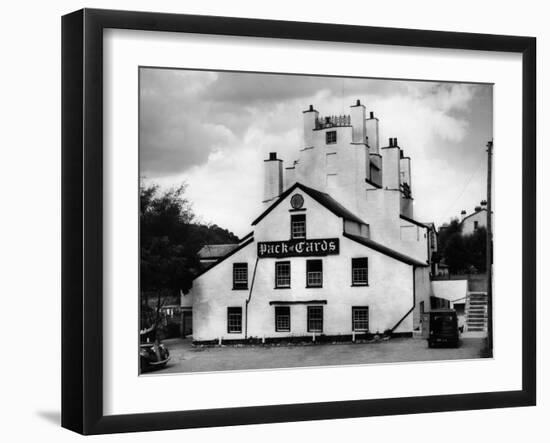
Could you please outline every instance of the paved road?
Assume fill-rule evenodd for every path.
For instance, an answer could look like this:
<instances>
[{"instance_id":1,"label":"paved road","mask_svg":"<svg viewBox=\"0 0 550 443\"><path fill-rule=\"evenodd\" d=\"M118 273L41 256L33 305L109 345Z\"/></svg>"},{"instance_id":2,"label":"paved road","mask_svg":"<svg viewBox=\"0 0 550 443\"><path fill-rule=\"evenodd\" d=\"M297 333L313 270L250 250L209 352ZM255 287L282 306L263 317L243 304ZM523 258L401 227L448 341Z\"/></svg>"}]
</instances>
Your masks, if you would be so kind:
<instances>
[{"instance_id":1,"label":"paved road","mask_svg":"<svg viewBox=\"0 0 550 443\"><path fill-rule=\"evenodd\" d=\"M190 340L174 339L164 341L171 354L171 359L166 367L153 373L204 372L234 370L322 366L410 361L424 361L480 358L484 341L480 338L463 338L459 349L447 348L429 349L425 340L409 338L398 338L374 343L350 344L287 345L200 347L193 347Z\"/></svg>"}]
</instances>

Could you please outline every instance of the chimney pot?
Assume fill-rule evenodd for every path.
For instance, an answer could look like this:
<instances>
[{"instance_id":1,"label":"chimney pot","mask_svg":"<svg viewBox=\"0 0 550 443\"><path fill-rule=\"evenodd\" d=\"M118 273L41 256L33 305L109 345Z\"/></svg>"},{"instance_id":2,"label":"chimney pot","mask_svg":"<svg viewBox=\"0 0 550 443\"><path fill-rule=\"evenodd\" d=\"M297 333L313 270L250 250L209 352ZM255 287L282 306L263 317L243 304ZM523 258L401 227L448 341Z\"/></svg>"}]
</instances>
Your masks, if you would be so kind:
<instances>
[{"instance_id":1,"label":"chimney pot","mask_svg":"<svg viewBox=\"0 0 550 443\"><path fill-rule=\"evenodd\" d=\"M269 155L269 160L277 160L277 153L275 152L270 152Z\"/></svg>"},{"instance_id":2,"label":"chimney pot","mask_svg":"<svg viewBox=\"0 0 550 443\"><path fill-rule=\"evenodd\" d=\"M389 138L389 146L392 147L393 147L393 138Z\"/></svg>"},{"instance_id":3,"label":"chimney pot","mask_svg":"<svg viewBox=\"0 0 550 443\"><path fill-rule=\"evenodd\" d=\"M309 106L309 111L313 111L314 109L313 110L313 106L311 103Z\"/></svg>"},{"instance_id":4,"label":"chimney pot","mask_svg":"<svg viewBox=\"0 0 550 443\"><path fill-rule=\"evenodd\" d=\"M398 146L397 137L396 137L392 140L394 140L394 146Z\"/></svg>"},{"instance_id":5,"label":"chimney pot","mask_svg":"<svg viewBox=\"0 0 550 443\"><path fill-rule=\"evenodd\" d=\"M356 106L360 106L360 104L361 104L359 99L357 99L356 102Z\"/></svg>"},{"instance_id":6,"label":"chimney pot","mask_svg":"<svg viewBox=\"0 0 550 443\"><path fill-rule=\"evenodd\" d=\"M370 119L373 119L374 117L374 112L371 111L370 114Z\"/></svg>"},{"instance_id":7,"label":"chimney pot","mask_svg":"<svg viewBox=\"0 0 550 443\"><path fill-rule=\"evenodd\" d=\"M461 215L466 215L466 211L464 210L462 210L461 213Z\"/></svg>"}]
</instances>

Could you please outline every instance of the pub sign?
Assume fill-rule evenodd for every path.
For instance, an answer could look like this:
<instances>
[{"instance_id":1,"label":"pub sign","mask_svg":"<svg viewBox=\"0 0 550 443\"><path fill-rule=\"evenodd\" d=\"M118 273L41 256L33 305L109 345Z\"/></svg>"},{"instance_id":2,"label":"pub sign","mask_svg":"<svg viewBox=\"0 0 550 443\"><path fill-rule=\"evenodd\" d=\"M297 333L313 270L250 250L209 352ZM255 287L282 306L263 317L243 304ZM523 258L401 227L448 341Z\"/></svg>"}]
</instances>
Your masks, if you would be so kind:
<instances>
[{"instance_id":1,"label":"pub sign","mask_svg":"<svg viewBox=\"0 0 550 443\"><path fill-rule=\"evenodd\" d=\"M323 256L339 254L339 238L333 238L331 239L312 239L280 241L264 242L258 242L257 246L259 258L273 258L294 257Z\"/></svg>"}]
</instances>

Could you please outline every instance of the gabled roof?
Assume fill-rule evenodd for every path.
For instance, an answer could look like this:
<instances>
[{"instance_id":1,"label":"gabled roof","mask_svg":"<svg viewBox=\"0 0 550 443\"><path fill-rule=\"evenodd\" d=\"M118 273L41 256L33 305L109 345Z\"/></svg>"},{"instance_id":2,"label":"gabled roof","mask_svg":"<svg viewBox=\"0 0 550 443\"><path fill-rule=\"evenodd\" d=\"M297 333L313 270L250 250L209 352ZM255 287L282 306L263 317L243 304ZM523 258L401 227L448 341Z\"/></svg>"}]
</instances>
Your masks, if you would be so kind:
<instances>
[{"instance_id":1,"label":"gabled roof","mask_svg":"<svg viewBox=\"0 0 550 443\"><path fill-rule=\"evenodd\" d=\"M255 240L252 236L245 241L238 244L234 244L232 249L210 266L204 269L196 275L195 274L194 280L200 276L216 266L223 261L250 244ZM245 236L249 238L249 235Z\"/></svg>"},{"instance_id":2,"label":"gabled roof","mask_svg":"<svg viewBox=\"0 0 550 443\"><path fill-rule=\"evenodd\" d=\"M368 238L347 233L343 232L343 236L363 245L369 248L377 251L383 254L393 258L404 263L415 266L424 267L428 266L428 264L417 260L385 246L373 241Z\"/></svg>"},{"instance_id":3,"label":"gabled roof","mask_svg":"<svg viewBox=\"0 0 550 443\"><path fill-rule=\"evenodd\" d=\"M233 244L219 244L205 245L199 250L197 254L200 259L218 259L224 256L239 246L238 242Z\"/></svg>"},{"instance_id":4,"label":"gabled roof","mask_svg":"<svg viewBox=\"0 0 550 443\"><path fill-rule=\"evenodd\" d=\"M258 223L274 209L289 195L296 189L300 189L337 216L347 220L362 224L367 224L357 216L344 207L328 194L319 191L296 182L295 184L281 194L277 200L271 205L256 219L252 222L252 226Z\"/></svg>"}]
</instances>

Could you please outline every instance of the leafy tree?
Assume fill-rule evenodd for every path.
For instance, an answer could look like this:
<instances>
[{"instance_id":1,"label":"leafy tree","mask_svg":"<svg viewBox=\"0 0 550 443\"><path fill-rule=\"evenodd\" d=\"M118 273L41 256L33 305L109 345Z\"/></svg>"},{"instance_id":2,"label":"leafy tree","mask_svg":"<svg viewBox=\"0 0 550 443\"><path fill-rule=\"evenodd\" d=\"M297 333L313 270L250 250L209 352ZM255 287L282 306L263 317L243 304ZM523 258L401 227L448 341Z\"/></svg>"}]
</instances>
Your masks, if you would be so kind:
<instances>
[{"instance_id":1,"label":"leafy tree","mask_svg":"<svg viewBox=\"0 0 550 443\"><path fill-rule=\"evenodd\" d=\"M157 184L142 184L140 186L140 278L141 300L141 329L150 329L154 334L159 324L161 308L170 300L174 303L178 303L180 291L188 292L192 285L193 278L201 268L197 253L204 244L234 243L239 240L234 234L216 225L206 225L198 223L190 202L185 196L186 184L166 190L161 191Z\"/></svg>"},{"instance_id":2,"label":"leafy tree","mask_svg":"<svg viewBox=\"0 0 550 443\"><path fill-rule=\"evenodd\" d=\"M460 222L454 218L446 229L440 230L438 246L440 258L444 259L449 268L449 272L452 274L476 272L485 272L486 268L486 229L482 228L478 229L471 234L466 235L462 235Z\"/></svg>"}]
</instances>

